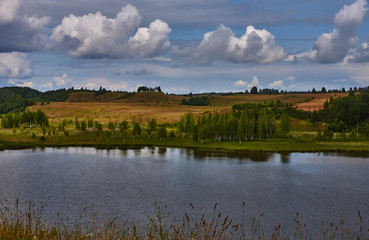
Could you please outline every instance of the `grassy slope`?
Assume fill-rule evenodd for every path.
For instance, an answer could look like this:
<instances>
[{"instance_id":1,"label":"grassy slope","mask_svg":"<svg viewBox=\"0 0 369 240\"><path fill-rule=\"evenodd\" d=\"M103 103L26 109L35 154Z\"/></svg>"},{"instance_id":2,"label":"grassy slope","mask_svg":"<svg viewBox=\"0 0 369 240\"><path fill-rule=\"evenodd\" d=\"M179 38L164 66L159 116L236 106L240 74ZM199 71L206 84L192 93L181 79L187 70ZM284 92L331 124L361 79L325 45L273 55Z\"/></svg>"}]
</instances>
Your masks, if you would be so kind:
<instances>
[{"instance_id":1,"label":"grassy slope","mask_svg":"<svg viewBox=\"0 0 369 240\"><path fill-rule=\"evenodd\" d=\"M40 109L50 116L52 121L59 121L66 118L74 120L76 116L81 119L92 118L100 122L105 123L110 121L117 122L124 120L130 121L133 119L141 119L144 123L149 118L156 118L159 123L171 123L178 122L185 113L192 112L196 115L211 112L224 112L230 110L234 104L247 103L261 103L265 101L275 101L280 100L281 102L296 104L299 109L304 109L304 105L309 110L322 108L324 102L331 97L338 97L344 94L336 94L332 93L322 94L296 94L274 95L259 95L243 94L227 96L222 96L218 95L211 98L209 106L188 106L180 105L180 102L183 97L179 96L166 95L162 93L139 93L128 98L113 100L125 93L109 93L94 97L92 93L82 93L73 93L71 97L65 102L55 102L45 105L35 105L28 108L33 111Z\"/></svg>"}]
</instances>

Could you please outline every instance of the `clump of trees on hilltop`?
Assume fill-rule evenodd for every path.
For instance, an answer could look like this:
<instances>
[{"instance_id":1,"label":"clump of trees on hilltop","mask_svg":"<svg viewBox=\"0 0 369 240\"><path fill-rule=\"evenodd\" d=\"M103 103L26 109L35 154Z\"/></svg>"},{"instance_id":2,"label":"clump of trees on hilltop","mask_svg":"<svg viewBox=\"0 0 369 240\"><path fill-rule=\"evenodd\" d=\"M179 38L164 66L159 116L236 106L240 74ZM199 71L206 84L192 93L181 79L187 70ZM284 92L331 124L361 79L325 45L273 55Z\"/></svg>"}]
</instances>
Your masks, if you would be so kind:
<instances>
[{"instance_id":1,"label":"clump of trees on hilltop","mask_svg":"<svg viewBox=\"0 0 369 240\"><path fill-rule=\"evenodd\" d=\"M145 86L140 86L140 88L139 86L137 90L138 94L140 92L162 92L161 89L161 87L159 86L153 88Z\"/></svg>"}]
</instances>

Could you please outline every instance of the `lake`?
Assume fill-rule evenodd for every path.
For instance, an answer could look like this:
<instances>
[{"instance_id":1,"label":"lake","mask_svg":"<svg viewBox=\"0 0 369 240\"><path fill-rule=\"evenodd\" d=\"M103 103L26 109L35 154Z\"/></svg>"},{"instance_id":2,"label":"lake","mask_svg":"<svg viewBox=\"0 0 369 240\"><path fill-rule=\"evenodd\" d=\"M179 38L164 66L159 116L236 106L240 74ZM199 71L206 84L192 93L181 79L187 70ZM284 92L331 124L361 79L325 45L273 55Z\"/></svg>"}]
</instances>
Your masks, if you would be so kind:
<instances>
[{"instance_id":1,"label":"lake","mask_svg":"<svg viewBox=\"0 0 369 240\"><path fill-rule=\"evenodd\" d=\"M37 203L47 200L46 217L55 219L56 214L77 218L86 206L92 212L97 213L101 221L107 217L117 216L121 219L133 219L138 222L145 223L148 215L155 215L155 203L162 207L166 206L170 215L182 217L186 213L196 217L201 217L202 213L212 216L214 204L217 203L217 209L225 215L229 215L236 223L244 220L241 204L245 200L246 206L244 210L247 221L252 217L260 216L263 212L262 222L267 231L271 231L276 224L282 224L288 233L295 225L294 219L297 210L309 229L318 229L321 221L338 223L342 215L349 226L358 227L359 219L357 211L361 211L367 228L369 215L369 153L291 153L287 154L269 153L247 153L240 155L231 155L207 154L191 150L171 148L151 148L147 147L139 149L117 150L99 150L92 148L54 148L19 150L8 150L0 152L0 198L13 202L18 198L22 201L31 201ZM195 211L191 208L190 203L194 206Z\"/></svg>"}]
</instances>

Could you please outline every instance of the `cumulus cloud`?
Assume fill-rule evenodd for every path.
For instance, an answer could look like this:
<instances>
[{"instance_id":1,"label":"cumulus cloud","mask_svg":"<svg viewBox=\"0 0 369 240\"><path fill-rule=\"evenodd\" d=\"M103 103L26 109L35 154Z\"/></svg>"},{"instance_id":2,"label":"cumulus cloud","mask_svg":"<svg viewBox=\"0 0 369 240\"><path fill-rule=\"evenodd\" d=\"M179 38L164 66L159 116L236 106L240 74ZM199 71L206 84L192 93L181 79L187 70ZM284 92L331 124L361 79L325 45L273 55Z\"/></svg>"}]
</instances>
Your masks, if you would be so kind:
<instances>
[{"instance_id":1,"label":"cumulus cloud","mask_svg":"<svg viewBox=\"0 0 369 240\"><path fill-rule=\"evenodd\" d=\"M35 84L31 81L15 81L14 79L10 79L9 78L8 83L19 87L27 87L32 88L34 85Z\"/></svg>"},{"instance_id":2,"label":"cumulus cloud","mask_svg":"<svg viewBox=\"0 0 369 240\"><path fill-rule=\"evenodd\" d=\"M119 90L126 90L127 88L127 83L123 81L111 83L108 79L104 78L90 78L86 80L85 80L84 84L80 85L81 86L76 86L77 88L84 87L88 88L89 89L93 89L97 90L101 87L100 86L108 90L116 91Z\"/></svg>"},{"instance_id":3,"label":"cumulus cloud","mask_svg":"<svg viewBox=\"0 0 369 240\"><path fill-rule=\"evenodd\" d=\"M246 87L247 86L247 82L246 82L242 80L239 80L235 82L234 85L236 87Z\"/></svg>"},{"instance_id":4,"label":"cumulus cloud","mask_svg":"<svg viewBox=\"0 0 369 240\"><path fill-rule=\"evenodd\" d=\"M165 92L174 93L183 93L181 94L186 93L187 93L191 90L190 89L185 87L182 87L178 88L174 88L164 89Z\"/></svg>"},{"instance_id":5,"label":"cumulus cloud","mask_svg":"<svg viewBox=\"0 0 369 240\"><path fill-rule=\"evenodd\" d=\"M49 23L51 17L42 17L40 18L34 15L27 15L27 9L32 7L32 0L2 0L0 3L0 30L1 34L0 43L0 52L5 52L18 51L25 52L38 50L43 47L43 43L46 37L46 30L45 25Z\"/></svg>"},{"instance_id":6,"label":"cumulus cloud","mask_svg":"<svg viewBox=\"0 0 369 240\"><path fill-rule=\"evenodd\" d=\"M261 30L256 29L251 25L246 28L246 33L239 38L237 38L231 29L223 25L221 25L214 31L209 32L204 35L204 38L200 44L193 52L190 59L201 64L208 65L215 59L219 59L228 60L237 63L246 63L250 62L255 63L267 63L276 61L285 58L287 55L283 48L276 44L274 36L265 29Z\"/></svg>"},{"instance_id":7,"label":"cumulus cloud","mask_svg":"<svg viewBox=\"0 0 369 240\"><path fill-rule=\"evenodd\" d=\"M43 84L40 86L40 88L45 89L52 89L53 87L53 83L52 82L48 82Z\"/></svg>"},{"instance_id":8,"label":"cumulus cloud","mask_svg":"<svg viewBox=\"0 0 369 240\"><path fill-rule=\"evenodd\" d=\"M133 56L142 57L151 57L156 55L166 49L170 46L170 41L168 40L168 36L171 30L167 23L157 19L150 24L148 28L142 27L138 29L135 35L128 40L128 43Z\"/></svg>"},{"instance_id":9,"label":"cumulus cloud","mask_svg":"<svg viewBox=\"0 0 369 240\"><path fill-rule=\"evenodd\" d=\"M132 5L128 4L122 8L115 18L108 18L100 13L90 14L79 17L72 14L63 18L61 24L54 28L51 39L57 43L61 44L70 50L69 55L81 58L109 58L132 57L153 57L170 46L168 36L171 31L167 23L160 20L156 20L150 24L148 28L143 27L139 28L138 27L142 19L136 8ZM136 34L131 36L137 30Z\"/></svg>"},{"instance_id":10,"label":"cumulus cloud","mask_svg":"<svg viewBox=\"0 0 369 240\"><path fill-rule=\"evenodd\" d=\"M260 84L258 79L257 76L253 76L253 80L252 78L251 82L243 81L244 80L239 80L235 82L234 83L233 85L238 88L240 88L244 87L251 88L255 86L258 87L260 87Z\"/></svg>"},{"instance_id":11,"label":"cumulus cloud","mask_svg":"<svg viewBox=\"0 0 369 240\"><path fill-rule=\"evenodd\" d=\"M275 80L275 81L269 84L268 87L271 88L279 88L283 87L283 80Z\"/></svg>"},{"instance_id":12,"label":"cumulus cloud","mask_svg":"<svg viewBox=\"0 0 369 240\"><path fill-rule=\"evenodd\" d=\"M345 59L344 62L358 62L360 63L365 62L369 62L369 44L368 42L364 42L357 48L353 50L352 51Z\"/></svg>"},{"instance_id":13,"label":"cumulus cloud","mask_svg":"<svg viewBox=\"0 0 369 240\"><path fill-rule=\"evenodd\" d=\"M295 79L295 77L293 76L289 76L285 79L288 81L294 81Z\"/></svg>"},{"instance_id":14,"label":"cumulus cloud","mask_svg":"<svg viewBox=\"0 0 369 240\"><path fill-rule=\"evenodd\" d=\"M260 87L259 81L257 77L258 76L254 76L250 84L249 84L246 86L250 88L254 86Z\"/></svg>"},{"instance_id":15,"label":"cumulus cloud","mask_svg":"<svg viewBox=\"0 0 369 240\"><path fill-rule=\"evenodd\" d=\"M13 78L20 77L27 77L31 76L32 71L31 68L31 64L29 60L28 59L28 54L24 53L16 52L12 52L10 53L0 53L0 76L5 77L9 77Z\"/></svg>"},{"instance_id":16,"label":"cumulus cloud","mask_svg":"<svg viewBox=\"0 0 369 240\"><path fill-rule=\"evenodd\" d=\"M345 5L340 11L336 13L334 19L334 23L336 27L331 33L325 33L318 37L312 50L307 53L307 58L312 61L315 61L323 63L335 63L339 62L343 60L350 49L355 47L359 40L355 33L358 28L362 23L366 13L368 9L366 6L368 1L365 0L357 0L350 5Z\"/></svg>"},{"instance_id":17,"label":"cumulus cloud","mask_svg":"<svg viewBox=\"0 0 369 240\"><path fill-rule=\"evenodd\" d=\"M73 78L69 77L67 74L63 74L62 76L54 76L53 78L53 82L54 82L56 86L61 87L66 85L67 83L72 82L73 82Z\"/></svg>"}]
</instances>

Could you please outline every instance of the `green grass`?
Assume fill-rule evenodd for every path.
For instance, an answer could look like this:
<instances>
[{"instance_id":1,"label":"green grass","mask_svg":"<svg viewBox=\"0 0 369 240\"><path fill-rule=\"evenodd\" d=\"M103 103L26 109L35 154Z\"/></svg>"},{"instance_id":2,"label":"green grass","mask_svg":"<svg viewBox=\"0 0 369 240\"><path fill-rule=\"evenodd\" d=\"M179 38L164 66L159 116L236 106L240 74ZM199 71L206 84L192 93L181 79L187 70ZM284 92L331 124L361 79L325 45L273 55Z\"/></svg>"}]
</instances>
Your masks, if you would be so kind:
<instances>
[{"instance_id":1,"label":"green grass","mask_svg":"<svg viewBox=\"0 0 369 240\"><path fill-rule=\"evenodd\" d=\"M128 137L124 140L118 132L113 136L107 137L105 132L99 136L94 133L83 133L70 129L68 138L61 133L54 135L45 134L45 142L40 139L43 135L39 129L29 129L25 132L1 129L0 132L0 149L12 149L42 147L66 147L79 146L105 148L127 148L135 146L153 146L164 147L187 148L192 148L205 151L216 152L234 152L257 151L280 152L329 152L365 151L369 153L369 141L357 140L330 140L324 141L315 139L312 134L307 134L289 139L278 139L278 138L259 141L255 140L241 143L237 142L216 142L204 143L194 142L189 138L183 138L179 134L174 138L169 138L165 141L160 141L155 133L151 138L144 134L135 140L129 132ZM32 139L31 135L33 132L37 137Z\"/></svg>"}]
</instances>

